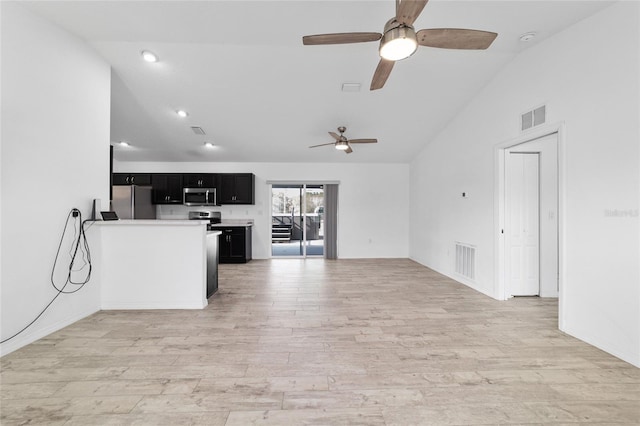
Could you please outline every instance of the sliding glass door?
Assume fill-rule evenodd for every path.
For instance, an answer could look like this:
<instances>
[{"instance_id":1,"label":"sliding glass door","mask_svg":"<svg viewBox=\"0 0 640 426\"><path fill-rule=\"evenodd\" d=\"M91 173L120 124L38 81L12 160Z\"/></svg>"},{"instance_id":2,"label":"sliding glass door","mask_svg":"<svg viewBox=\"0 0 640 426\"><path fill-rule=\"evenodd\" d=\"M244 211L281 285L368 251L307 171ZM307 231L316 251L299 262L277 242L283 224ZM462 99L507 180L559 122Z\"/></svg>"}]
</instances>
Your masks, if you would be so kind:
<instances>
[{"instance_id":1,"label":"sliding glass door","mask_svg":"<svg viewBox=\"0 0 640 426\"><path fill-rule=\"evenodd\" d=\"M273 184L272 189L272 257L297 257L324 256L324 192L323 185L292 184L282 185Z\"/></svg>"}]
</instances>

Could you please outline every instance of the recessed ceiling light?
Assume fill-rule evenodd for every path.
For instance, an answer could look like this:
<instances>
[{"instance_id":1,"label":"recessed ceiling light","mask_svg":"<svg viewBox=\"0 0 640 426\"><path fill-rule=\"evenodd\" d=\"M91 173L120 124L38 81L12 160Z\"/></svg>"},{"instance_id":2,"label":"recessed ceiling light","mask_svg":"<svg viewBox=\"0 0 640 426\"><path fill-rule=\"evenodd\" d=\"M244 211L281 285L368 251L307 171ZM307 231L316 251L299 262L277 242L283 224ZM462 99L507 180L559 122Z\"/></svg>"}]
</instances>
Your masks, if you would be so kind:
<instances>
[{"instance_id":1,"label":"recessed ceiling light","mask_svg":"<svg viewBox=\"0 0 640 426\"><path fill-rule=\"evenodd\" d=\"M144 60L151 63L158 62L159 59L158 58L154 53L147 50L145 50L141 52L141 54Z\"/></svg>"},{"instance_id":2,"label":"recessed ceiling light","mask_svg":"<svg viewBox=\"0 0 640 426\"><path fill-rule=\"evenodd\" d=\"M120 145L125 147L129 147L131 145L128 142L124 141L120 141L119 143Z\"/></svg>"},{"instance_id":3,"label":"recessed ceiling light","mask_svg":"<svg viewBox=\"0 0 640 426\"><path fill-rule=\"evenodd\" d=\"M536 37L536 33L534 32L527 32L529 33L522 34L519 38L520 41L523 42L527 42L535 38Z\"/></svg>"},{"instance_id":4,"label":"recessed ceiling light","mask_svg":"<svg viewBox=\"0 0 640 426\"><path fill-rule=\"evenodd\" d=\"M214 144L210 142L205 142L204 145L204 147L210 149L214 147Z\"/></svg>"},{"instance_id":5,"label":"recessed ceiling light","mask_svg":"<svg viewBox=\"0 0 640 426\"><path fill-rule=\"evenodd\" d=\"M182 117L183 118L187 117L189 115L186 111L182 110L177 110L176 112L178 116Z\"/></svg>"}]
</instances>

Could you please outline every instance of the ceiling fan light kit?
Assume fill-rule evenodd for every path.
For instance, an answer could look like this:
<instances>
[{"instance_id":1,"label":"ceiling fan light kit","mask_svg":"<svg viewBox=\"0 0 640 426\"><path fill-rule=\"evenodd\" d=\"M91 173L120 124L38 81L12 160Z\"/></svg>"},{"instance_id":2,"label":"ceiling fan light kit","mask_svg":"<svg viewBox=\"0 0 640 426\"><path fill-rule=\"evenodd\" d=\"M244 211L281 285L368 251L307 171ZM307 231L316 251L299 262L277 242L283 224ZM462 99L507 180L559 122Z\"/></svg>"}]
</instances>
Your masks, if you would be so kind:
<instances>
[{"instance_id":1,"label":"ceiling fan light kit","mask_svg":"<svg viewBox=\"0 0 640 426\"><path fill-rule=\"evenodd\" d=\"M417 50L418 44L415 31L413 27L401 24L400 25L394 18L385 25L385 32L382 37L379 49L379 53L382 58L387 60L394 61L405 59L412 55Z\"/></svg>"},{"instance_id":2,"label":"ceiling fan light kit","mask_svg":"<svg viewBox=\"0 0 640 426\"><path fill-rule=\"evenodd\" d=\"M340 150L347 150L349 147L347 141L337 141L335 144L335 149Z\"/></svg>"}]
</instances>

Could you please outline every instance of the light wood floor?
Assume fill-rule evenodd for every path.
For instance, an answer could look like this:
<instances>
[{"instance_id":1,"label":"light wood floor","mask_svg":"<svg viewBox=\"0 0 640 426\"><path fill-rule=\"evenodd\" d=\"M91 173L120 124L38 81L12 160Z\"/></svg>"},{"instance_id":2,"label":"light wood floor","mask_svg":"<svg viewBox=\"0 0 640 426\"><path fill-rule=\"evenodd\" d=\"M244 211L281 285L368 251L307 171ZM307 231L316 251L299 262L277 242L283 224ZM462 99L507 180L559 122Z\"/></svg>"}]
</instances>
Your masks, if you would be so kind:
<instances>
[{"instance_id":1,"label":"light wood floor","mask_svg":"<svg viewBox=\"0 0 640 426\"><path fill-rule=\"evenodd\" d=\"M521 298L500 303L408 260L342 260L338 261L285 259L220 266L220 289L204 311L103 311L1 359L1 425L25 424L106 425L167 425L190 424L221 425L362 425L640 423L640 370L557 330L557 302L551 299Z\"/></svg>"}]
</instances>

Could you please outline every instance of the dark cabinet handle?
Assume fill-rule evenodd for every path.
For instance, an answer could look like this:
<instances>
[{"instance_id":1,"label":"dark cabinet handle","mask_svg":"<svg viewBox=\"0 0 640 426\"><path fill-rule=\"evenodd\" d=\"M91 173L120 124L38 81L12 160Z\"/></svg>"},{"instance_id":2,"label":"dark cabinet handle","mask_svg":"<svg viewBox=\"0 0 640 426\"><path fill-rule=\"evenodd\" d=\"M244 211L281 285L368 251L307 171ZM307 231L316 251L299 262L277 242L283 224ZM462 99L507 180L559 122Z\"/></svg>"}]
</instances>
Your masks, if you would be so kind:
<instances>
[{"instance_id":1,"label":"dark cabinet handle","mask_svg":"<svg viewBox=\"0 0 640 426\"><path fill-rule=\"evenodd\" d=\"M130 181L131 184L134 184L134 180L135 176L131 176Z\"/></svg>"}]
</instances>

